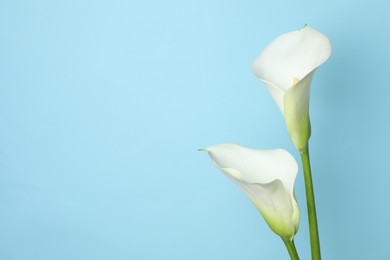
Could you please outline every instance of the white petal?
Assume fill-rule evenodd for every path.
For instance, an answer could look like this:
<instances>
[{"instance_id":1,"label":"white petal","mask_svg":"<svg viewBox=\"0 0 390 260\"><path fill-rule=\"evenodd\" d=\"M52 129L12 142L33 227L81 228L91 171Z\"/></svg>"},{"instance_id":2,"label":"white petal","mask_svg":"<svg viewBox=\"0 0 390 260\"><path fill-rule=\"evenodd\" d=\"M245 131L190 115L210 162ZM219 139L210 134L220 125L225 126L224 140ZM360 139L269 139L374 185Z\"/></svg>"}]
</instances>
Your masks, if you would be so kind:
<instances>
[{"instance_id":1,"label":"white petal","mask_svg":"<svg viewBox=\"0 0 390 260\"><path fill-rule=\"evenodd\" d=\"M276 180L280 180L288 191L292 195L294 183L298 169L297 163L290 153L282 149L268 150L261 150L253 149L234 144L220 144L209 147L204 150L208 151L210 156L215 164L221 169L231 169L226 173L230 174L232 168L239 173L242 180L248 183L266 184Z\"/></svg>"},{"instance_id":2,"label":"white petal","mask_svg":"<svg viewBox=\"0 0 390 260\"><path fill-rule=\"evenodd\" d=\"M248 148L234 144L220 144L205 149L209 154L216 166L221 170L250 198L273 231L279 235L290 239L294 236L298 229L299 221L299 210L293 194L293 187L298 168L295 159L286 151L281 149L271 150L257 150Z\"/></svg>"},{"instance_id":3,"label":"white petal","mask_svg":"<svg viewBox=\"0 0 390 260\"><path fill-rule=\"evenodd\" d=\"M294 214L298 214L298 225L299 223L299 210L293 207L298 204L295 201L288 193L283 184L280 180L275 180L272 182L265 184L250 184L243 181L233 180L236 184L251 200L255 205L267 223L274 232L283 237L293 238L298 229L298 228Z\"/></svg>"},{"instance_id":4,"label":"white petal","mask_svg":"<svg viewBox=\"0 0 390 260\"><path fill-rule=\"evenodd\" d=\"M328 59L331 52L331 45L329 40L324 34L309 27L305 26L304 28L298 31L291 32L281 35L269 44L264 50L255 60L252 67L254 74L259 78L265 81L271 82L283 90L286 90L293 86L293 79L295 78L301 79Z\"/></svg>"},{"instance_id":5,"label":"white petal","mask_svg":"<svg viewBox=\"0 0 390 260\"><path fill-rule=\"evenodd\" d=\"M307 143L309 139L311 132L310 120L309 115L309 109L310 87L312 78L314 74L315 70L310 73L285 93L284 104L285 109L284 114L286 125L290 136L294 144L299 151L303 150L307 148Z\"/></svg>"},{"instance_id":6,"label":"white petal","mask_svg":"<svg viewBox=\"0 0 390 260\"><path fill-rule=\"evenodd\" d=\"M262 80L265 85L266 85L267 89L270 93L276 103L278 107L284 116L284 101L285 91L279 88L271 82L263 80Z\"/></svg>"}]
</instances>

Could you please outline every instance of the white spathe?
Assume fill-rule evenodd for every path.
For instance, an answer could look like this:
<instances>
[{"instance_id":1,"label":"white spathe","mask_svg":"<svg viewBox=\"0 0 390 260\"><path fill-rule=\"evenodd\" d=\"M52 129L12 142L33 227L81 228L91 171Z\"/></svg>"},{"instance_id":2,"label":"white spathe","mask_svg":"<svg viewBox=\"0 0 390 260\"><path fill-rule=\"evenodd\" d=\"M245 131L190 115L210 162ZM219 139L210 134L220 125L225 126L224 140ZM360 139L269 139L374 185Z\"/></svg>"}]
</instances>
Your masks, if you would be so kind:
<instances>
[{"instance_id":1,"label":"white spathe","mask_svg":"<svg viewBox=\"0 0 390 260\"><path fill-rule=\"evenodd\" d=\"M208 152L214 164L242 190L251 200L264 218L267 223L274 232L283 238L291 240L298 230L299 224L299 209L294 196L294 184L298 169L297 163L290 153L282 149L270 150L258 150L245 147L235 144L220 144L203 149Z\"/></svg>"},{"instance_id":2,"label":"white spathe","mask_svg":"<svg viewBox=\"0 0 390 260\"><path fill-rule=\"evenodd\" d=\"M307 26L306 25L303 29L281 35L269 44L253 63L252 69L257 78L263 81L284 116L288 130L294 144L299 150L306 149L307 143L310 136L309 103L311 80L317 67L323 63L329 58L332 48L329 39L322 33Z\"/></svg>"}]
</instances>

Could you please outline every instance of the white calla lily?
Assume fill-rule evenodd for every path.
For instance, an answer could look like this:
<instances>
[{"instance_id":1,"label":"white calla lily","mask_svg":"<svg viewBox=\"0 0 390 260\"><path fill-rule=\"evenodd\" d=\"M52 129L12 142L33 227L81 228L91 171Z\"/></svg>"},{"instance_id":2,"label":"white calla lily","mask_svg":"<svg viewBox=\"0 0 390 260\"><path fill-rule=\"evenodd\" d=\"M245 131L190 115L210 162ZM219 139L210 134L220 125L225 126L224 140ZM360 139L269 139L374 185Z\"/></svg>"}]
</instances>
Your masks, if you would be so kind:
<instances>
[{"instance_id":1,"label":"white calla lily","mask_svg":"<svg viewBox=\"0 0 390 260\"><path fill-rule=\"evenodd\" d=\"M272 230L284 239L291 241L298 230L299 224L299 209L294 196L294 184L298 169L297 163L290 153L282 149L270 150L257 150L248 148L234 144L222 144L209 147L203 150L208 152L214 164L228 177L250 198Z\"/></svg>"},{"instance_id":2,"label":"white calla lily","mask_svg":"<svg viewBox=\"0 0 390 260\"><path fill-rule=\"evenodd\" d=\"M288 131L294 144L298 150L302 150L306 148L310 133L309 106L310 86L312 78L317 67L326 61L329 57L331 53L331 45L329 40L324 34L309 27L305 26L302 30L287 33L280 36L270 43L264 50L255 60L252 67L254 74L263 81L280 109L285 119Z\"/></svg>"}]
</instances>

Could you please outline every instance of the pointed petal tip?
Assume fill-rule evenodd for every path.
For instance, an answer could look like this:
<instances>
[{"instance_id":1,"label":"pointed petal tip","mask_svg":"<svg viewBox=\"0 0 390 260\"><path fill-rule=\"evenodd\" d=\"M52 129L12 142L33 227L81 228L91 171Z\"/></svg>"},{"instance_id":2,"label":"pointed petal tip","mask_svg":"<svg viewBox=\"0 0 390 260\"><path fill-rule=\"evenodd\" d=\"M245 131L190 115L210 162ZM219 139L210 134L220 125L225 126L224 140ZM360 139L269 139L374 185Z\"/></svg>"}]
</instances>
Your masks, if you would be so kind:
<instances>
[{"instance_id":1,"label":"pointed petal tip","mask_svg":"<svg viewBox=\"0 0 390 260\"><path fill-rule=\"evenodd\" d=\"M204 152L208 152L210 151L206 149L208 148L202 148L198 149L198 151Z\"/></svg>"}]
</instances>

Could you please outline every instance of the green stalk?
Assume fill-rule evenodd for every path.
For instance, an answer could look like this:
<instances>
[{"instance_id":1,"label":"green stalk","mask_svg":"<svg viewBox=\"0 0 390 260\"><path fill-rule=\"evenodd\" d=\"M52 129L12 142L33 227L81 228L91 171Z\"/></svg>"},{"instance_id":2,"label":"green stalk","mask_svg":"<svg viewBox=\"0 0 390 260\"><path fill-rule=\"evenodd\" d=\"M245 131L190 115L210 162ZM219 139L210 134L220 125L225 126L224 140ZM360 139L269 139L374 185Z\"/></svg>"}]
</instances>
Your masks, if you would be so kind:
<instances>
[{"instance_id":1,"label":"green stalk","mask_svg":"<svg viewBox=\"0 0 390 260\"><path fill-rule=\"evenodd\" d=\"M299 257L293 240L287 239L283 239L283 241L285 244L291 259L292 260L299 260Z\"/></svg>"},{"instance_id":2,"label":"green stalk","mask_svg":"<svg viewBox=\"0 0 390 260\"><path fill-rule=\"evenodd\" d=\"M311 248L312 260L321 260L319 236L317 222L316 211L314 194L313 183L311 173L309 153L308 144L306 149L302 149L300 152L303 167L306 192L307 207L310 232L310 240Z\"/></svg>"}]
</instances>

